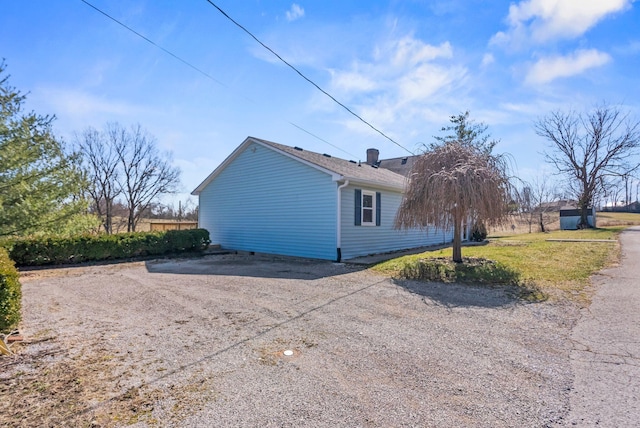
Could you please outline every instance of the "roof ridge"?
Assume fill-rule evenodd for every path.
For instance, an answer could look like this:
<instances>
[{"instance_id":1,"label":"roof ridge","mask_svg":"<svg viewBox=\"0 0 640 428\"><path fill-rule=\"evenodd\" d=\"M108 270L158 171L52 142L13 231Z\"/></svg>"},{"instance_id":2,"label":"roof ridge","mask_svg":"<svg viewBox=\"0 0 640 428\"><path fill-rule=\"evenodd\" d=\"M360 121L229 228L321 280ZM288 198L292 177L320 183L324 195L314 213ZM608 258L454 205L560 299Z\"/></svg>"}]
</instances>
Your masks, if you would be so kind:
<instances>
[{"instance_id":1,"label":"roof ridge","mask_svg":"<svg viewBox=\"0 0 640 428\"><path fill-rule=\"evenodd\" d=\"M404 187L405 176L404 175L383 167L379 167L378 162L374 165L368 164L366 162L350 160L304 149L299 147L294 147L271 141L252 137L248 137L255 141L264 144L289 155L322 168L349 179L377 183L383 186L390 185L393 187Z\"/></svg>"}]
</instances>

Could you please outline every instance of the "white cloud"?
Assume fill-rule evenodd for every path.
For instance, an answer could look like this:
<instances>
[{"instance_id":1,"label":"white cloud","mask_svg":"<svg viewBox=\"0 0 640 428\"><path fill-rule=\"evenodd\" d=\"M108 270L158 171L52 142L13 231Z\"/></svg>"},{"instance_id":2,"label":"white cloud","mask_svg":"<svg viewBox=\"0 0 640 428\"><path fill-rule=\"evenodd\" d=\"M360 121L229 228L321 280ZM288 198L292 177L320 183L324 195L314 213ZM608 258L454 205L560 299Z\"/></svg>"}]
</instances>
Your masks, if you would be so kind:
<instances>
[{"instance_id":1,"label":"white cloud","mask_svg":"<svg viewBox=\"0 0 640 428\"><path fill-rule=\"evenodd\" d=\"M54 124L56 133L67 138L71 138L74 132L80 131L88 126L100 127L109 121L122 121L122 123L129 123L131 118L144 117L154 109L125 102L97 96L81 90L44 87L40 87L31 92L29 98L29 105L34 107L35 111L50 112L55 112L57 119Z\"/></svg>"},{"instance_id":2,"label":"white cloud","mask_svg":"<svg viewBox=\"0 0 640 428\"><path fill-rule=\"evenodd\" d=\"M128 103L104 99L82 91L75 90L53 89L43 89L41 94L43 98L48 100L55 108L55 110L59 116L67 115L75 117L86 117L96 115L121 116L123 117L130 116L143 112L143 108Z\"/></svg>"},{"instance_id":3,"label":"white cloud","mask_svg":"<svg viewBox=\"0 0 640 428\"><path fill-rule=\"evenodd\" d=\"M482 67L486 67L494 63L495 62L495 58L492 53L487 53L483 56L481 64Z\"/></svg>"},{"instance_id":4,"label":"white cloud","mask_svg":"<svg viewBox=\"0 0 640 428\"><path fill-rule=\"evenodd\" d=\"M332 84L337 88L344 91L367 92L374 90L378 87L377 83L372 79L368 77L364 74L354 70L355 71L338 72L332 71L331 74L333 75Z\"/></svg>"},{"instance_id":5,"label":"white cloud","mask_svg":"<svg viewBox=\"0 0 640 428\"><path fill-rule=\"evenodd\" d=\"M447 74L445 67L431 63L437 59L449 59L453 55L451 46L447 41L439 46L429 45L411 37L404 37L376 48L371 62L354 62L348 70L333 70L332 75L332 85L347 95L355 95L393 88L397 90L414 82L419 84L420 82L430 84L428 80L430 74L436 81L442 78L437 74Z\"/></svg>"},{"instance_id":6,"label":"white cloud","mask_svg":"<svg viewBox=\"0 0 640 428\"><path fill-rule=\"evenodd\" d=\"M611 61L611 57L607 54L594 49L587 50L578 50L568 56L555 56L542 58L531 67L525 79L526 83L531 84L542 84L550 82L558 78L575 76L580 74L589 69L601 66Z\"/></svg>"},{"instance_id":7,"label":"white cloud","mask_svg":"<svg viewBox=\"0 0 640 428\"><path fill-rule=\"evenodd\" d=\"M518 47L528 42L541 43L556 39L571 39L581 36L600 21L613 14L627 10L634 0L526 0L510 6L507 20L509 27L507 31L499 32L491 39L491 43L505 46Z\"/></svg>"},{"instance_id":8,"label":"white cloud","mask_svg":"<svg viewBox=\"0 0 640 428\"><path fill-rule=\"evenodd\" d=\"M444 67L431 64L423 64L403 76L398 80L398 84L400 99L403 103L422 100L426 100L435 94L440 90L448 87L455 83L456 78L461 78L464 73L462 70L450 69Z\"/></svg>"},{"instance_id":9,"label":"white cloud","mask_svg":"<svg viewBox=\"0 0 640 428\"><path fill-rule=\"evenodd\" d=\"M453 54L451 46L449 42L443 42L440 46L436 46L425 44L421 41L407 36L394 43L390 50L396 50L392 54L392 64L397 67L410 67L439 58L451 58ZM385 49L387 54L389 49Z\"/></svg>"},{"instance_id":10,"label":"white cloud","mask_svg":"<svg viewBox=\"0 0 640 428\"><path fill-rule=\"evenodd\" d=\"M304 16L305 12L304 9L297 4L293 3L290 9L286 13L286 17L287 21L291 22L296 20Z\"/></svg>"},{"instance_id":11,"label":"white cloud","mask_svg":"<svg viewBox=\"0 0 640 428\"><path fill-rule=\"evenodd\" d=\"M407 122L422 116L425 109L432 108L436 103L437 98L441 103L453 89L460 87L467 77L467 69L453 61L453 49L449 41L438 45L431 45L411 36L404 36L379 45L373 51L371 58L354 62L342 70L331 70L331 91L338 98L353 107L368 120L383 128L398 127L400 122ZM355 122L346 124L349 129L368 132L366 128Z\"/></svg>"}]
</instances>

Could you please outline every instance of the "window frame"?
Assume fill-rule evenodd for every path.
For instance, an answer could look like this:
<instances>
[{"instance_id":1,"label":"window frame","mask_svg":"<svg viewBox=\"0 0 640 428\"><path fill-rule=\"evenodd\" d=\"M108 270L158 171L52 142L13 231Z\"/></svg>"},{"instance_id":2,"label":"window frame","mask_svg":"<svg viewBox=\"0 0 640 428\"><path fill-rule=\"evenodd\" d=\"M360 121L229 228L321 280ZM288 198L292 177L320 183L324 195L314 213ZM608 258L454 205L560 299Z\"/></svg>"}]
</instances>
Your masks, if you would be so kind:
<instances>
[{"instance_id":1,"label":"window frame","mask_svg":"<svg viewBox=\"0 0 640 428\"><path fill-rule=\"evenodd\" d=\"M373 191L362 189L361 192L361 204L360 208L361 212L361 226L376 226L376 199L377 199L375 190ZM364 201L365 195L371 197L372 203L372 207L365 207ZM371 222L365 222L365 217L364 213L366 209L371 211Z\"/></svg>"}]
</instances>

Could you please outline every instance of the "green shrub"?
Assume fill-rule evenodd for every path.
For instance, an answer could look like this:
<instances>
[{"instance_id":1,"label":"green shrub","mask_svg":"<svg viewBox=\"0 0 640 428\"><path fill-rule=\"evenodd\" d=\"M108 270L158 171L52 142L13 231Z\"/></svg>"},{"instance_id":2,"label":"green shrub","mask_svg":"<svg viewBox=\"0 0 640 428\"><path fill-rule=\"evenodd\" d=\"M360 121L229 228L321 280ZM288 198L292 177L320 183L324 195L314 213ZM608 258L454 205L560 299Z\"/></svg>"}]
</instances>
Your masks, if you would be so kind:
<instances>
[{"instance_id":1,"label":"green shrub","mask_svg":"<svg viewBox=\"0 0 640 428\"><path fill-rule=\"evenodd\" d=\"M111 235L84 235L68 237L19 238L5 241L3 245L8 249L10 257L18 266L78 263L86 261L94 261L124 259L135 257L152 256L173 253L202 251L207 248L210 242L208 230L200 229L154 232L141 232Z\"/></svg>"},{"instance_id":2,"label":"green shrub","mask_svg":"<svg viewBox=\"0 0 640 428\"><path fill-rule=\"evenodd\" d=\"M471 241L477 242L481 242L485 240L487 236L487 230L485 225L481 222L477 222L473 225L471 233Z\"/></svg>"},{"instance_id":3,"label":"green shrub","mask_svg":"<svg viewBox=\"0 0 640 428\"><path fill-rule=\"evenodd\" d=\"M21 310L21 285L18 279L19 276L14 264L10 259L5 249L0 248L0 332L7 332L17 325L21 317L20 308Z\"/></svg>"},{"instance_id":4,"label":"green shrub","mask_svg":"<svg viewBox=\"0 0 640 428\"><path fill-rule=\"evenodd\" d=\"M490 260L477 258L465 258L463 263L455 263L449 258L432 258L428 259L420 259L407 262L405 264L400 272L400 276L406 279L413 279L442 282L454 282L473 283L501 285L517 285L520 281L520 275L515 271L509 268L501 263Z\"/></svg>"}]
</instances>

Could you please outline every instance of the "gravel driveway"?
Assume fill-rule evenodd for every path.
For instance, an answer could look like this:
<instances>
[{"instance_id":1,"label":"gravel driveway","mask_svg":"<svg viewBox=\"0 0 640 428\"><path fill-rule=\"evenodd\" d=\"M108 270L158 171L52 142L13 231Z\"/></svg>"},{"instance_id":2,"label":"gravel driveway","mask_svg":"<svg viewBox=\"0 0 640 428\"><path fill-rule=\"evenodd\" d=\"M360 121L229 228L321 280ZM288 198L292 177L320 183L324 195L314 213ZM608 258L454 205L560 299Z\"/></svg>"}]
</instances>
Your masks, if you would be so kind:
<instances>
[{"instance_id":1,"label":"gravel driveway","mask_svg":"<svg viewBox=\"0 0 640 428\"><path fill-rule=\"evenodd\" d=\"M24 335L43 340L27 347L24 353L45 355L46 365L22 363L9 367L4 380L23 377L46 366L67 364L59 375L84 367L83 373L74 377L79 392L65 399L74 409L60 413L48 411L39 416L52 426L84 423L95 426L262 427L403 427L536 427L564 425L571 386L569 337L580 310L566 303L523 303L504 289L396 281L354 266L317 261L250 255L214 255L193 259L152 261L41 272L23 278ZM16 410L15 426L27 426L32 409ZM16 393L20 381L14 381L4 392Z\"/></svg>"}]
</instances>

